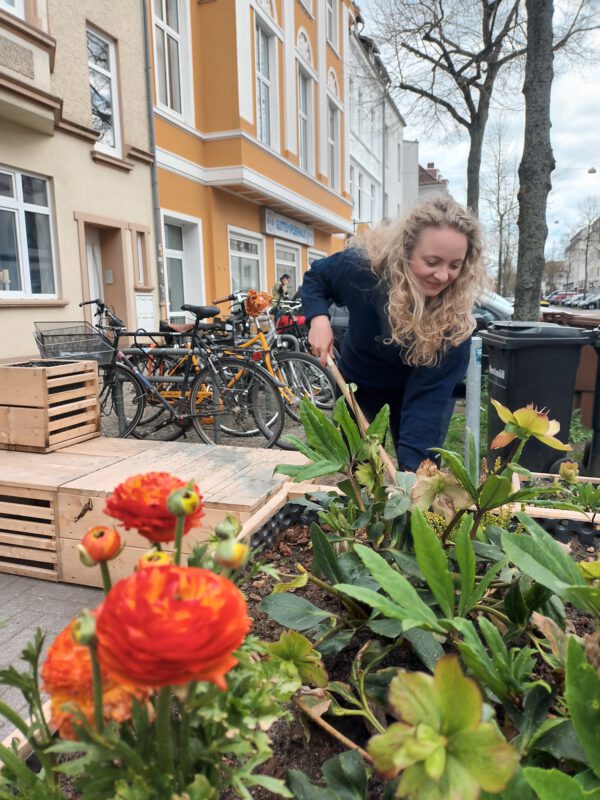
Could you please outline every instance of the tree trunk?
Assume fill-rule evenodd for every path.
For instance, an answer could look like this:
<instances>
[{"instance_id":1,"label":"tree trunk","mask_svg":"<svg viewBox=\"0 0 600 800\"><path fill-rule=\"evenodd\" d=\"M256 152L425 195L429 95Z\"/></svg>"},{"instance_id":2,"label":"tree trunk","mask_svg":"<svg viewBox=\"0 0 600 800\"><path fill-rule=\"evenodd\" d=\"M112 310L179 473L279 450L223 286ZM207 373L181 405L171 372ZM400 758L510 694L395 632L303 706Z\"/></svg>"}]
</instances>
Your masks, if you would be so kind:
<instances>
[{"instance_id":1,"label":"tree trunk","mask_svg":"<svg viewBox=\"0 0 600 800\"><path fill-rule=\"evenodd\" d=\"M519 207L518 225L519 229L517 276L514 317L518 320L539 320L539 303L545 258L544 250L548 232L546 221L547 198L551 188L551 174L555 166L550 136L551 123L550 118L551 90L553 78L553 0L526 0L527 18L527 52L523 92L525 99L525 126L524 147L519 170L520 187L518 195Z\"/></svg>"},{"instance_id":2,"label":"tree trunk","mask_svg":"<svg viewBox=\"0 0 600 800\"><path fill-rule=\"evenodd\" d=\"M481 108L477 115L473 117L469 128L470 142L467 166L467 207L477 216L478 212L480 189L480 175L482 156L484 135L488 116L488 108L485 108L482 113Z\"/></svg>"}]
</instances>

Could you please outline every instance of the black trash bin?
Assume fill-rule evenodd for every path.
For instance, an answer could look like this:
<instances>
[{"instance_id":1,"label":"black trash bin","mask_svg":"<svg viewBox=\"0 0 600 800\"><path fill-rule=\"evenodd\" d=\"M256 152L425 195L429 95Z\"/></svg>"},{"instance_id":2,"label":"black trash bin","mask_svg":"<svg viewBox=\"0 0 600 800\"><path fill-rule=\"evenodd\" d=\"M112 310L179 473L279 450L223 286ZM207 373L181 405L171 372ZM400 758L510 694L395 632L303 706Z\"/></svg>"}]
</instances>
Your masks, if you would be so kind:
<instances>
[{"instance_id":1,"label":"black trash bin","mask_svg":"<svg viewBox=\"0 0 600 800\"><path fill-rule=\"evenodd\" d=\"M572 410L573 394L581 347L590 341L592 332L579 328L564 327L553 323L503 321L494 323L480 334L489 357L489 400L496 400L513 411L531 404L538 408L547 410L550 418L560 422L559 440L567 442ZM562 454L532 437L524 448L520 464L533 471L546 472ZM504 427L490 401L488 419L488 446ZM513 448L512 444L503 450L491 451L490 458L503 457Z\"/></svg>"}]
</instances>

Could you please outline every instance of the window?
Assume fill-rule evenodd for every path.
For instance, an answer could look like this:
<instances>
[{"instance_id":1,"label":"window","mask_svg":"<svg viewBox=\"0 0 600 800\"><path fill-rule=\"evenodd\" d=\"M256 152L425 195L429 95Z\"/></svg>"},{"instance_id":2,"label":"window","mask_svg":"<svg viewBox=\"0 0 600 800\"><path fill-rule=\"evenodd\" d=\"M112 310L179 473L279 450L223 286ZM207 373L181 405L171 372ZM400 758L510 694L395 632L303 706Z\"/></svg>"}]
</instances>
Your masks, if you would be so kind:
<instances>
[{"instance_id":1,"label":"window","mask_svg":"<svg viewBox=\"0 0 600 800\"><path fill-rule=\"evenodd\" d=\"M231 286L233 292L244 291L252 288L257 290L261 288L261 240L237 234L230 234L230 256Z\"/></svg>"},{"instance_id":2,"label":"window","mask_svg":"<svg viewBox=\"0 0 600 800\"><path fill-rule=\"evenodd\" d=\"M330 100L328 103L328 128L327 132L328 138L328 167L329 185L333 188L338 188L339 182L339 146L338 121L339 113L337 108Z\"/></svg>"},{"instance_id":3,"label":"window","mask_svg":"<svg viewBox=\"0 0 600 800\"><path fill-rule=\"evenodd\" d=\"M6 11L22 18L24 17L24 5L23 0L0 0L0 10Z\"/></svg>"},{"instance_id":4,"label":"window","mask_svg":"<svg viewBox=\"0 0 600 800\"><path fill-rule=\"evenodd\" d=\"M304 73L302 69L299 69L298 76L298 104L299 126L299 157L300 167L309 172L312 168L312 137L313 133L312 128L312 79Z\"/></svg>"},{"instance_id":5,"label":"window","mask_svg":"<svg viewBox=\"0 0 600 800\"><path fill-rule=\"evenodd\" d=\"M182 226L169 223L164 224L167 289L169 321L176 323L186 322L185 314L181 311L181 307L185 302L184 268L184 255L183 232Z\"/></svg>"},{"instance_id":6,"label":"window","mask_svg":"<svg viewBox=\"0 0 600 800\"><path fill-rule=\"evenodd\" d=\"M179 114L183 113L182 108L183 104L181 80L182 68L182 55L181 18L179 0L153 0L154 28L156 76L158 103Z\"/></svg>"},{"instance_id":7,"label":"window","mask_svg":"<svg viewBox=\"0 0 600 800\"><path fill-rule=\"evenodd\" d=\"M327 32L327 40L336 50L338 46L338 19L337 0L326 0L327 4L326 18Z\"/></svg>"},{"instance_id":8,"label":"window","mask_svg":"<svg viewBox=\"0 0 600 800\"><path fill-rule=\"evenodd\" d=\"M272 142L271 118L272 94L272 72L270 60L270 37L260 25L256 24L255 33L256 89L257 117L257 136L260 141L270 146Z\"/></svg>"},{"instance_id":9,"label":"window","mask_svg":"<svg viewBox=\"0 0 600 800\"><path fill-rule=\"evenodd\" d=\"M116 51L114 41L108 39L92 30L88 29L87 34L88 66L92 114L92 126L99 135L96 145L98 149L110 151L114 154L120 154L120 146L116 76Z\"/></svg>"},{"instance_id":10,"label":"window","mask_svg":"<svg viewBox=\"0 0 600 800\"><path fill-rule=\"evenodd\" d=\"M376 219L376 189L375 184L371 181L370 188L371 197L370 208L370 222L374 223Z\"/></svg>"},{"instance_id":11,"label":"window","mask_svg":"<svg viewBox=\"0 0 600 800\"><path fill-rule=\"evenodd\" d=\"M349 168L350 193L350 197L354 205L355 199L355 185L354 166L351 164Z\"/></svg>"},{"instance_id":12,"label":"window","mask_svg":"<svg viewBox=\"0 0 600 800\"><path fill-rule=\"evenodd\" d=\"M293 247L276 243L275 252L276 282L279 282L282 275L288 274L290 277L288 288L289 297L293 297L296 292L299 285L299 252L298 248Z\"/></svg>"},{"instance_id":13,"label":"window","mask_svg":"<svg viewBox=\"0 0 600 800\"><path fill-rule=\"evenodd\" d=\"M363 178L363 174L359 171L358 178L358 193L356 210L358 211L358 218L360 221L363 217L364 207L364 201L363 197L364 193Z\"/></svg>"},{"instance_id":14,"label":"window","mask_svg":"<svg viewBox=\"0 0 600 800\"><path fill-rule=\"evenodd\" d=\"M51 229L52 225L48 181L36 176L0 169L0 294L8 297L40 295L56 295L56 288Z\"/></svg>"},{"instance_id":15,"label":"window","mask_svg":"<svg viewBox=\"0 0 600 800\"><path fill-rule=\"evenodd\" d=\"M309 250L308 253L308 268L310 269L315 261L325 258L327 254L321 251Z\"/></svg>"},{"instance_id":16,"label":"window","mask_svg":"<svg viewBox=\"0 0 600 800\"><path fill-rule=\"evenodd\" d=\"M149 244L150 234L149 229L145 228L132 227L134 275L134 283L137 288L149 288L151 284L149 273Z\"/></svg>"}]
</instances>

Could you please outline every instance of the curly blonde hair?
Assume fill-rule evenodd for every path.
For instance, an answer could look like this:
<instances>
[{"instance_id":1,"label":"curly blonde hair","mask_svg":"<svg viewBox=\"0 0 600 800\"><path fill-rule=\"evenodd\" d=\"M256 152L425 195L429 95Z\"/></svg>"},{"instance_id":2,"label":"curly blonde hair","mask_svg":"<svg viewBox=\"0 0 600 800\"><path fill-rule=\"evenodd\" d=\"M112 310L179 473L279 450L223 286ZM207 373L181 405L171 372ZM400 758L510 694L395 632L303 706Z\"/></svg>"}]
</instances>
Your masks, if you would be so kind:
<instances>
[{"instance_id":1,"label":"curly blonde hair","mask_svg":"<svg viewBox=\"0 0 600 800\"><path fill-rule=\"evenodd\" d=\"M441 353L452 346L457 346L468 338L475 326L472 310L475 301L488 286L482 256L483 248L481 226L476 217L448 196L438 196L415 207L407 218L377 227L359 234L351 240L351 246L360 250L382 282L388 295L386 310L391 334L385 343L395 343L407 349L404 359L408 364L430 366L436 363ZM408 266L421 232L427 227L450 228L465 234L468 244L466 256L457 279L436 297L426 297Z\"/></svg>"}]
</instances>

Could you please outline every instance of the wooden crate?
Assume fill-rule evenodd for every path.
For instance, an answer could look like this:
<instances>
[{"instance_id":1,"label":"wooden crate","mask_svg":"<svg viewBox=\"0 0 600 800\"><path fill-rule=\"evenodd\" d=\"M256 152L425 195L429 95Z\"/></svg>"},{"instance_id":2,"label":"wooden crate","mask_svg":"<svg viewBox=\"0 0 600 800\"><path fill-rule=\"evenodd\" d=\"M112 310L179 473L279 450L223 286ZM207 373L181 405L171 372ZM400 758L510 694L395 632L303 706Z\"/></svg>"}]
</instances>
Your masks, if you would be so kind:
<instances>
[{"instance_id":1,"label":"wooden crate","mask_svg":"<svg viewBox=\"0 0 600 800\"><path fill-rule=\"evenodd\" d=\"M96 361L75 361L41 360L0 365L0 449L46 453L100 435L100 418L98 396L98 370Z\"/></svg>"}]
</instances>

